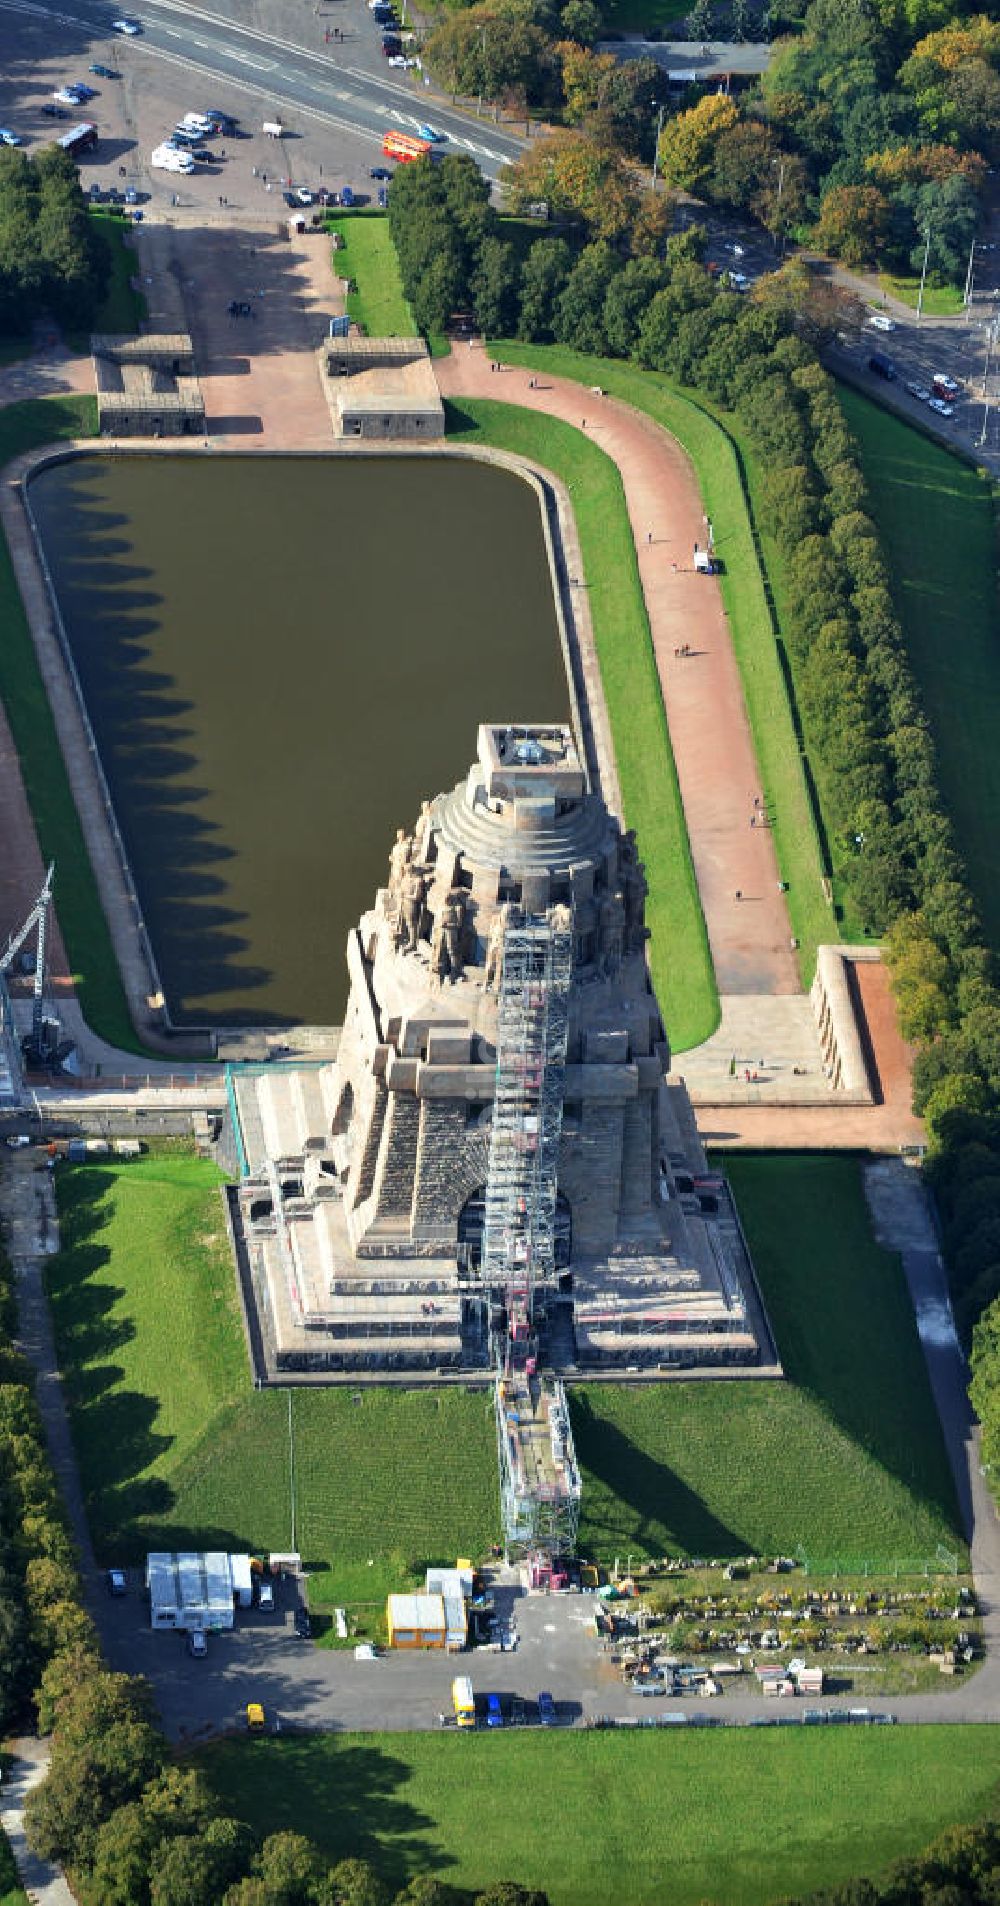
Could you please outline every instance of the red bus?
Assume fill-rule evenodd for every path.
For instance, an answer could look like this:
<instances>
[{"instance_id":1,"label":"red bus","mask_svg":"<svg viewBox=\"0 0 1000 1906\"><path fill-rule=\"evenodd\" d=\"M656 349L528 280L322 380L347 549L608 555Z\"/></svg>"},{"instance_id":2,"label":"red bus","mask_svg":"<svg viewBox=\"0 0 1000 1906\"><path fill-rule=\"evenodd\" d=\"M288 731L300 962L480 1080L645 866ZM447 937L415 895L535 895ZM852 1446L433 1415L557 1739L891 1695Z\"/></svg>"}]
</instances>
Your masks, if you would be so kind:
<instances>
[{"instance_id":1,"label":"red bus","mask_svg":"<svg viewBox=\"0 0 1000 1906\"><path fill-rule=\"evenodd\" d=\"M429 141L400 132L390 130L385 134L382 147L383 155L403 163L417 160L431 153L432 147Z\"/></svg>"},{"instance_id":2,"label":"red bus","mask_svg":"<svg viewBox=\"0 0 1000 1906\"><path fill-rule=\"evenodd\" d=\"M57 145L74 159L90 150L97 144L98 134L96 125L85 121L59 137Z\"/></svg>"}]
</instances>

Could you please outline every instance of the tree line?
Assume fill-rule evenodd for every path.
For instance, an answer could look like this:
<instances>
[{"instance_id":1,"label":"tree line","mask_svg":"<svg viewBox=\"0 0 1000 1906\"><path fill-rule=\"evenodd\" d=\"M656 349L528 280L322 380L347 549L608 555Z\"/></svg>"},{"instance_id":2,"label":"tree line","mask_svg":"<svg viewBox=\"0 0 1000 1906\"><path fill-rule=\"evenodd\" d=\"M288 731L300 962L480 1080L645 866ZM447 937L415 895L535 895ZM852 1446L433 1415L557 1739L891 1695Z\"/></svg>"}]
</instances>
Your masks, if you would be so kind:
<instances>
[{"instance_id":1,"label":"tree line","mask_svg":"<svg viewBox=\"0 0 1000 1906\"><path fill-rule=\"evenodd\" d=\"M104 295L109 269L107 246L88 212L75 163L58 146L50 146L29 157L20 150L0 147L0 335L21 335L38 316L49 315L80 330L89 327Z\"/></svg>"},{"instance_id":2,"label":"tree line","mask_svg":"<svg viewBox=\"0 0 1000 1906\"><path fill-rule=\"evenodd\" d=\"M762 474L753 495L760 529L772 537L781 557L781 621L797 711L819 797L831 875L873 937L882 938L903 1036L916 1047L913 1107L926 1121L930 1150L925 1177L935 1193L958 1326L972 1349L974 1403L983 1425L985 1455L1000 1478L1000 1001L995 966L938 786L933 743L909 662L855 444L816 350L834 331L861 319L858 304L816 284L799 260L761 281L750 298L739 297L702 267L699 229L670 234L661 250L637 251L570 226L571 237L538 237L519 258L485 199L448 252L449 167L468 163L448 160L436 168L423 161L394 183L390 205L407 290L421 323L441 329L448 311L468 305L485 335L564 344L582 352L626 358L701 392L736 418ZM424 289L443 257L450 258L447 296L435 305Z\"/></svg>"},{"instance_id":3,"label":"tree line","mask_svg":"<svg viewBox=\"0 0 1000 1906\"><path fill-rule=\"evenodd\" d=\"M285 1831L262 1837L223 1810L202 1773L178 1763L156 1723L153 1694L146 1680L108 1671L94 1624L84 1606L78 1561L35 1398L32 1371L14 1346L17 1321L12 1268L0 1249L0 1729L6 1736L32 1724L51 1737L50 1771L26 1802L27 1829L33 1849L67 1868L82 1906L456 1906L471 1899L427 1873L395 1892L365 1860L330 1861L302 1835ZM500 1881L475 1896L475 1906L547 1906L545 1893Z\"/></svg>"}]
</instances>

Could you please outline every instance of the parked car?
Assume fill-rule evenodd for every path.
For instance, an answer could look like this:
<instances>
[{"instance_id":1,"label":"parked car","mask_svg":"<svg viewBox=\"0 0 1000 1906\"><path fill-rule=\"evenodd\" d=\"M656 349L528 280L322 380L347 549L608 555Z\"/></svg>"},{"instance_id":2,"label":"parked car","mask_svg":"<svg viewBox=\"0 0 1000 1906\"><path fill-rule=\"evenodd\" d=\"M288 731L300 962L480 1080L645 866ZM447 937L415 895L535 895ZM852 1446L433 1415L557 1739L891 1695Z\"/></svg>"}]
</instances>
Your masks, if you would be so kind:
<instances>
[{"instance_id":1,"label":"parked car","mask_svg":"<svg viewBox=\"0 0 1000 1906\"><path fill-rule=\"evenodd\" d=\"M388 62L391 67L398 69L405 69L407 65L407 59L401 54L395 54L390 56Z\"/></svg>"},{"instance_id":2,"label":"parked car","mask_svg":"<svg viewBox=\"0 0 1000 1906\"><path fill-rule=\"evenodd\" d=\"M127 1580L124 1570L116 1567L110 1567L106 1572L106 1584L109 1595L117 1597L125 1595L127 1591Z\"/></svg>"},{"instance_id":3,"label":"parked car","mask_svg":"<svg viewBox=\"0 0 1000 1906\"><path fill-rule=\"evenodd\" d=\"M956 399L961 393L961 386L952 376L941 374L934 374L932 381L935 395L942 396L946 401Z\"/></svg>"},{"instance_id":4,"label":"parked car","mask_svg":"<svg viewBox=\"0 0 1000 1906\"><path fill-rule=\"evenodd\" d=\"M80 96L75 88L66 86L59 89L53 93L53 100L57 103L67 106L79 106L82 102Z\"/></svg>"},{"instance_id":5,"label":"parked car","mask_svg":"<svg viewBox=\"0 0 1000 1906\"><path fill-rule=\"evenodd\" d=\"M522 1726L525 1722L525 1707L523 1699L519 1696L514 1696L511 1701L510 1712L510 1725L515 1726Z\"/></svg>"},{"instance_id":6,"label":"parked car","mask_svg":"<svg viewBox=\"0 0 1000 1906\"><path fill-rule=\"evenodd\" d=\"M6 1145L11 1149L21 1149L29 1147L32 1141L29 1135L17 1133L9 1135L6 1139ZM0 129L0 138L3 138L3 129ZM4 143L8 143L5 139Z\"/></svg>"},{"instance_id":7,"label":"parked car","mask_svg":"<svg viewBox=\"0 0 1000 1906\"><path fill-rule=\"evenodd\" d=\"M111 30L118 32L127 37L133 37L142 33L141 23L130 17L121 17L111 21Z\"/></svg>"},{"instance_id":8,"label":"parked car","mask_svg":"<svg viewBox=\"0 0 1000 1906\"><path fill-rule=\"evenodd\" d=\"M74 82L69 90L72 90L80 102L85 102L97 96L95 89L84 83L80 82Z\"/></svg>"},{"instance_id":9,"label":"parked car","mask_svg":"<svg viewBox=\"0 0 1000 1906\"><path fill-rule=\"evenodd\" d=\"M23 140L21 136L9 129L0 127L0 144L9 147L18 147L23 144Z\"/></svg>"},{"instance_id":10,"label":"parked car","mask_svg":"<svg viewBox=\"0 0 1000 1906\"><path fill-rule=\"evenodd\" d=\"M62 107L51 101L44 103L40 109L42 115L55 119L62 119L66 116Z\"/></svg>"},{"instance_id":11,"label":"parked car","mask_svg":"<svg viewBox=\"0 0 1000 1906\"><path fill-rule=\"evenodd\" d=\"M315 201L315 195L311 189L303 187L298 187L295 194L298 203L303 206L312 206Z\"/></svg>"},{"instance_id":12,"label":"parked car","mask_svg":"<svg viewBox=\"0 0 1000 1906\"><path fill-rule=\"evenodd\" d=\"M504 1727L504 1720L500 1698L497 1693L489 1693L487 1697L486 1714L486 1724L489 1729Z\"/></svg>"},{"instance_id":13,"label":"parked car","mask_svg":"<svg viewBox=\"0 0 1000 1906\"><path fill-rule=\"evenodd\" d=\"M298 202L294 191L287 189L283 191L282 196L285 204L291 208L296 210Z\"/></svg>"},{"instance_id":14,"label":"parked car","mask_svg":"<svg viewBox=\"0 0 1000 1906\"><path fill-rule=\"evenodd\" d=\"M245 1712L247 1729L251 1732L262 1732L265 1727L265 1712L263 1706L255 1701L247 1704Z\"/></svg>"},{"instance_id":15,"label":"parked car","mask_svg":"<svg viewBox=\"0 0 1000 1906\"><path fill-rule=\"evenodd\" d=\"M908 382L905 387L908 393L919 401L929 403L932 395L931 391L926 387L916 382Z\"/></svg>"},{"instance_id":16,"label":"parked car","mask_svg":"<svg viewBox=\"0 0 1000 1906\"><path fill-rule=\"evenodd\" d=\"M135 206L138 202L138 191L134 188L127 188L124 196L126 204Z\"/></svg>"},{"instance_id":17,"label":"parked car","mask_svg":"<svg viewBox=\"0 0 1000 1906\"><path fill-rule=\"evenodd\" d=\"M936 414L949 419L954 416L954 407L940 397L932 396L929 400L929 406Z\"/></svg>"},{"instance_id":18,"label":"parked car","mask_svg":"<svg viewBox=\"0 0 1000 1906\"><path fill-rule=\"evenodd\" d=\"M542 1726L552 1726L556 1724L557 1717L555 1704L551 1693L547 1691L541 1691L537 1697L537 1701L539 1721Z\"/></svg>"},{"instance_id":19,"label":"parked car","mask_svg":"<svg viewBox=\"0 0 1000 1906\"><path fill-rule=\"evenodd\" d=\"M98 62L93 62L88 69L91 73L106 80L115 80L120 77L119 73L103 64Z\"/></svg>"},{"instance_id":20,"label":"parked car","mask_svg":"<svg viewBox=\"0 0 1000 1906\"><path fill-rule=\"evenodd\" d=\"M265 1611L273 1611L275 1606L275 1595L273 1583L268 1580L261 1580L258 1595L258 1606Z\"/></svg>"},{"instance_id":21,"label":"parked car","mask_svg":"<svg viewBox=\"0 0 1000 1906\"><path fill-rule=\"evenodd\" d=\"M311 1616L305 1607L301 1606L296 1609L294 1617L294 1627L296 1635L301 1639L310 1640L312 1636Z\"/></svg>"},{"instance_id":22,"label":"parked car","mask_svg":"<svg viewBox=\"0 0 1000 1906\"><path fill-rule=\"evenodd\" d=\"M217 155L214 152L207 148L199 146L191 149L191 156L197 162L204 164L214 164L218 163Z\"/></svg>"},{"instance_id":23,"label":"parked car","mask_svg":"<svg viewBox=\"0 0 1000 1906\"><path fill-rule=\"evenodd\" d=\"M193 1631L188 1634L187 1642L188 1652L193 1658L200 1659L207 1657L208 1649L207 1635L199 1631Z\"/></svg>"}]
</instances>

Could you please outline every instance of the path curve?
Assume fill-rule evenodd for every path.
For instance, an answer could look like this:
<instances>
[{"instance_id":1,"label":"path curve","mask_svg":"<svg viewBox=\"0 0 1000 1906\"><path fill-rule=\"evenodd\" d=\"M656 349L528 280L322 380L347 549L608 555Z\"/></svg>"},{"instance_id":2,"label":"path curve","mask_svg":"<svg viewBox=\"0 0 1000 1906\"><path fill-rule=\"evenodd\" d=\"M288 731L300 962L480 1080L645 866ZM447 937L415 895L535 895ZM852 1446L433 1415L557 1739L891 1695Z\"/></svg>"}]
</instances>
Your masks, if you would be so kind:
<instances>
[{"instance_id":1,"label":"path curve","mask_svg":"<svg viewBox=\"0 0 1000 1906\"><path fill-rule=\"evenodd\" d=\"M439 386L445 398L490 398L536 410L582 429L613 459L622 477L719 995L801 993L786 903L781 893L773 837L768 828L750 824L761 788L740 677L717 582L693 570L693 548L706 542L704 510L694 471L682 447L663 428L626 404L563 379L509 367L497 375L479 345L434 362ZM686 643L692 654L677 653Z\"/></svg>"}]
</instances>

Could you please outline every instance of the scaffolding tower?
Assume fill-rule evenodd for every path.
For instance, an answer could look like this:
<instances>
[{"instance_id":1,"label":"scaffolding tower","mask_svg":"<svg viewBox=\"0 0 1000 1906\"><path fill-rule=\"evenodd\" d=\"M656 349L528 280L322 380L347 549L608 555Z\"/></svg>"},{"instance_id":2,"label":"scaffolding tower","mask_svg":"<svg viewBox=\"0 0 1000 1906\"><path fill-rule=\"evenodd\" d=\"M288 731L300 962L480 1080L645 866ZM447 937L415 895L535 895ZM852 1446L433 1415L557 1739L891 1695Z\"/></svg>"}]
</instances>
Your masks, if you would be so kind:
<instances>
[{"instance_id":1,"label":"scaffolding tower","mask_svg":"<svg viewBox=\"0 0 1000 1906\"><path fill-rule=\"evenodd\" d=\"M575 1552L581 1489L563 1384L537 1376L537 1292L555 1284L555 1223L573 951L573 917L561 907L541 916L513 913L506 928L498 996L496 1078L484 1215L481 1278L494 1316L502 1312L503 1328L493 1330L493 1356L497 1371L494 1394L505 1552L531 1558L533 1577L538 1584L552 1580L555 1559Z\"/></svg>"},{"instance_id":2,"label":"scaffolding tower","mask_svg":"<svg viewBox=\"0 0 1000 1906\"><path fill-rule=\"evenodd\" d=\"M573 958L572 918L564 909L540 916L513 914L505 932L498 997L496 1079L485 1202L481 1270L482 1283L504 1306L506 1333L495 1345L496 1360L508 1372L525 1368L534 1355L536 1286L553 1283L555 1271L555 1219L559 1146L562 1126L569 997Z\"/></svg>"}]
</instances>

